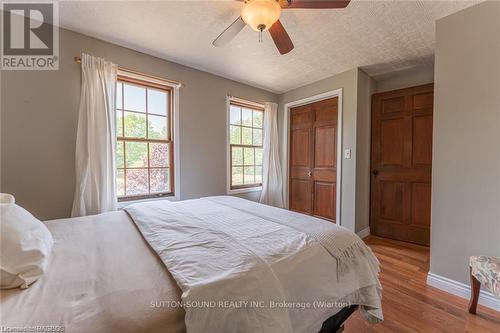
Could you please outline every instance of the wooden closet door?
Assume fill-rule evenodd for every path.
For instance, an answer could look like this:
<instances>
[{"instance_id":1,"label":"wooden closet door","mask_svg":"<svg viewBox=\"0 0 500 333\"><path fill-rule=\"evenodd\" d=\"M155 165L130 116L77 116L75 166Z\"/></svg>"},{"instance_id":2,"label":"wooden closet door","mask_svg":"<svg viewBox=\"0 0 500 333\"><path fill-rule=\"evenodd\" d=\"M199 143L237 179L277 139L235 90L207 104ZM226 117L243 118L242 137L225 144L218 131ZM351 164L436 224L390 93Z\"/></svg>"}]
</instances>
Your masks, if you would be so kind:
<instances>
[{"instance_id":1,"label":"wooden closet door","mask_svg":"<svg viewBox=\"0 0 500 333\"><path fill-rule=\"evenodd\" d=\"M313 148L312 127L313 123L312 114L312 107L310 104L291 109L290 136L290 169L289 192L289 205L290 209L296 211L307 214L312 214L312 191L313 185L311 176L312 172L311 168L313 157Z\"/></svg>"},{"instance_id":2,"label":"wooden closet door","mask_svg":"<svg viewBox=\"0 0 500 333\"><path fill-rule=\"evenodd\" d=\"M314 149L313 154L312 168L313 196L313 215L335 221L336 219L336 199L337 159L337 126L338 104L338 97L314 103L313 106L313 145Z\"/></svg>"},{"instance_id":3,"label":"wooden closet door","mask_svg":"<svg viewBox=\"0 0 500 333\"><path fill-rule=\"evenodd\" d=\"M433 109L433 84L376 94L372 97L372 143L371 208L371 232L376 235L426 245L430 244L431 186Z\"/></svg>"},{"instance_id":4,"label":"wooden closet door","mask_svg":"<svg viewBox=\"0 0 500 333\"><path fill-rule=\"evenodd\" d=\"M290 156L290 182L289 203L290 209L334 221L336 217L337 133L338 97L298 107L291 109L291 122L290 131L291 135Z\"/></svg>"}]
</instances>

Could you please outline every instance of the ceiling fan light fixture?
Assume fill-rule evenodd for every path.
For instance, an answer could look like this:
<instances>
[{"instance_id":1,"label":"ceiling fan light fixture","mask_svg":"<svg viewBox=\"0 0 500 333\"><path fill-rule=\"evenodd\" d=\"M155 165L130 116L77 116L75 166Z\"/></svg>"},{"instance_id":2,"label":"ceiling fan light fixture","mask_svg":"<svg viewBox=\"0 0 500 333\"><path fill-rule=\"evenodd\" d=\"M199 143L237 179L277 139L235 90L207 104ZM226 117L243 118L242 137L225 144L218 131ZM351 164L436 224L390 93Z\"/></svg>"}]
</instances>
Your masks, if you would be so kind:
<instances>
[{"instance_id":1,"label":"ceiling fan light fixture","mask_svg":"<svg viewBox=\"0 0 500 333\"><path fill-rule=\"evenodd\" d=\"M253 30L258 31L265 31L269 29L280 17L281 12L281 8L278 1L274 0L246 0L241 12L241 16L244 22L248 24Z\"/></svg>"}]
</instances>

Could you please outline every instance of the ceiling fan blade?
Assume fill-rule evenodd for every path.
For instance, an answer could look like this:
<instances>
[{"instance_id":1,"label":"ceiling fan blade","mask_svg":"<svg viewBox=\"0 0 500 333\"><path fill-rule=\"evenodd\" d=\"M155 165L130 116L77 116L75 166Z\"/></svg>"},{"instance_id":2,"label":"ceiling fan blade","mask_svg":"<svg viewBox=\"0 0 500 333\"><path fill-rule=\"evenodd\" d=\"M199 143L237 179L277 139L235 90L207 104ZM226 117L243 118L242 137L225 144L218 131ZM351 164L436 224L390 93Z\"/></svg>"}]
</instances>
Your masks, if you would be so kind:
<instances>
[{"instance_id":1,"label":"ceiling fan blade","mask_svg":"<svg viewBox=\"0 0 500 333\"><path fill-rule=\"evenodd\" d=\"M291 9L295 8L310 9L326 9L343 8L347 7L351 0L289 0L291 1L285 0L280 0L280 4L283 9Z\"/></svg>"},{"instance_id":2,"label":"ceiling fan blade","mask_svg":"<svg viewBox=\"0 0 500 333\"><path fill-rule=\"evenodd\" d=\"M212 43L214 46L219 47L223 46L230 42L246 25L246 24L242 19L241 17L238 17L235 21L222 32Z\"/></svg>"},{"instance_id":3,"label":"ceiling fan blade","mask_svg":"<svg viewBox=\"0 0 500 333\"><path fill-rule=\"evenodd\" d=\"M274 42L279 51L282 55L286 54L292 50L294 46L288 34L279 19L270 27L269 31Z\"/></svg>"}]
</instances>

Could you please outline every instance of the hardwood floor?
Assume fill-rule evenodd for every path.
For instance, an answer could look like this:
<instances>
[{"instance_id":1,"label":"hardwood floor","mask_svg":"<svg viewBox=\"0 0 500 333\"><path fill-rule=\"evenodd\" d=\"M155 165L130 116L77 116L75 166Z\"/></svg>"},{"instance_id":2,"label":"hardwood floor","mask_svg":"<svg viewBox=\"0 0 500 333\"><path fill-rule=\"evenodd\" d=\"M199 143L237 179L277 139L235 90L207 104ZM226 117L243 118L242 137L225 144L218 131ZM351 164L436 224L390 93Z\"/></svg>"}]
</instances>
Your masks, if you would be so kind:
<instances>
[{"instance_id":1,"label":"hardwood floor","mask_svg":"<svg viewBox=\"0 0 500 333\"><path fill-rule=\"evenodd\" d=\"M364 240L372 249L381 263L381 273L380 277L383 288L383 302L384 322L377 325L369 325L358 311L345 323L345 333L362 332L448 332L452 333L465 332L500 332L500 313L482 306L478 306L477 316L468 313L468 300L443 292L426 284L426 277L429 265L429 248L421 246L377 237L369 236Z\"/></svg>"}]
</instances>

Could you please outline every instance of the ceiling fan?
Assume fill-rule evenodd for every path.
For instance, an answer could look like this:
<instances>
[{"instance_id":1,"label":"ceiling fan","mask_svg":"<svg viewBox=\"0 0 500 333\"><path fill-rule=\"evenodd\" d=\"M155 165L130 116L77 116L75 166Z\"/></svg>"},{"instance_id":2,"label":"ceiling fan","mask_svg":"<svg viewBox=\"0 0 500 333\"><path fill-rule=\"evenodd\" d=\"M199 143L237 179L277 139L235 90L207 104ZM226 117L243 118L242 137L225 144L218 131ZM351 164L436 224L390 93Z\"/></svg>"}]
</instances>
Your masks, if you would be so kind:
<instances>
[{"instance_id":1,"label":"ceiling fan","mask_svg":"<svg viewBox=\"0 0 500 333\"><path fill-rule=\"evenodd\" d=\"M281 14L281 9L326 9L345 8L349 4L350 0L245 0L241 11L241 15L212 42L214 46L219 47L223 46L230 42L247 24L254 30L261 33L268 30L278 50L282 55L286 54L292 50L294 46L288 34L279 19Z\"/></svg>"}]
</instances>

